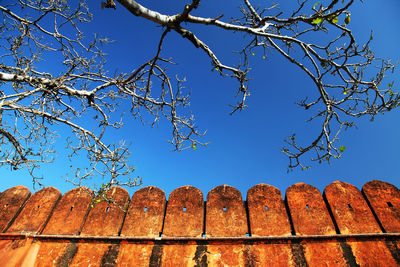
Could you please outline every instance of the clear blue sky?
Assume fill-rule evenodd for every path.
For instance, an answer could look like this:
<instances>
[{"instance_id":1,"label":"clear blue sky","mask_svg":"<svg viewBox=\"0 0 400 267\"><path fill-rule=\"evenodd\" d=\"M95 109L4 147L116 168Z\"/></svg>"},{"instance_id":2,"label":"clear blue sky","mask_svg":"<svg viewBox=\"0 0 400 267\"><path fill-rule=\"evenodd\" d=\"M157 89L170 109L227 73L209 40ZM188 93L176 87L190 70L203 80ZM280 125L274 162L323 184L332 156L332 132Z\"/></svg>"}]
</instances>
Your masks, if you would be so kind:
<instances>
[{"instance_id":1,"label":"clear blue sky","mask_svg":"<svg viewBox=\"0 0 400 267\"><path fill-rule=\"evenodd\" d=\"M171 57L179 64L170 70L179 72L179 78L186 77L188 81L185 86L192 91L191 109L195 115L198 127L208 132L201 140L210 143L209 147L179 152L171 152L172 147L165 141L171 137L171 126L164 120L155 129L144 126L130 117L126 117L126 127L109 135L110 140L124 139L131 143L132 161L136 168L135 175L143 177L143 186L154 185L164 190L167 195L175 188L188 184L203 190L204 196L213 188L224 183L238 188L245 199L247 190L260 182L276 186L284 194L287 187L295 183L304 182L315 186L322 191L326 185L337 180L345 181L361 188L363 184L373 179L380 179L400 187L399 157L400 145L400 109L378 116L373 123L366 118L357 120L358 128L342 132L340 143L347 147L341 160L335 160L330 164L314 165L307 171L296 170L287 173L288 160L280 151L284 139L294 132L304 140L310 140L318 134L320 125L305 122L311 114L294 104L315 89L306 76L275 52L263 61L258 54L252 58L252 66L250 87L251 93L247 103L249 108L230 117L228 104L236 103L235 96L237 85L234 80L223 78L211 71L210 59L190 43L173 32L166 38L166 46L163 52L164 57ZM94 22L86 27L87 34L100 33L116 41L105 48L109 56L109 68L112 72L116 69L123 71L130 71L153 56L162 28L132 15L117 3L117 10L100 10L100 1L90 1ZM366 41L372 29L374 33L374 39L371 46L378 57L391 58L395 61L400 60L400 19L398 15L400 4L398 0L354 2L350 26L360 43ZM190 28L199 30L199 35L225 63L236 63L237 58L230 51L237 49L242 42L242 35L229 33L209 27L198 26ZM59 157L52 165L42 166L45 186L55 186L64 193L73 187L63 180L70 164L63 155L64 146L61 140L68 132L60 132ZM237 8L242 1L203 1L194 14L215 17L225 13L225 20L238 13ZM25 171L12 171L8 168L1 168L0 191L21 184L33 190L31 179ZM144 5L170 14L180 12L186 1L163 1L147 0ZM400 73L397 69L387 81L394 80L396 92L400 83ZM281 1L284 9L298 1ZM255 5L271 1L253 1ZM139 188L128 189L132 193Z\"/></svg>"}]
</instances>

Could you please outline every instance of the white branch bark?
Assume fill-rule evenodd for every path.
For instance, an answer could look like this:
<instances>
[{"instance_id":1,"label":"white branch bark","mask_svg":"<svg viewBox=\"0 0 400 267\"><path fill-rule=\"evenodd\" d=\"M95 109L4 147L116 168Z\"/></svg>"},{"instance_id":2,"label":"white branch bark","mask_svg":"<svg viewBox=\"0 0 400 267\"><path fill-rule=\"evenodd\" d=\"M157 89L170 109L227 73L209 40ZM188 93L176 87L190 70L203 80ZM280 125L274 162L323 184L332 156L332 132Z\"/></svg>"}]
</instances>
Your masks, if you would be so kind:
<instances>
[{"instance_id":1,"label":"white branch bark","mask_svg":"<svg viewBox=\"0 0 400 267\"><path fill-rule=\"evenodd\" d=\"M141 5L135 1L133 0L116 0L133 14L136 16L139 16L154 22L158 24L165 25L169 24L173 19L174 16L165 15L147 8Z\"/></svg>"}]
</instances>

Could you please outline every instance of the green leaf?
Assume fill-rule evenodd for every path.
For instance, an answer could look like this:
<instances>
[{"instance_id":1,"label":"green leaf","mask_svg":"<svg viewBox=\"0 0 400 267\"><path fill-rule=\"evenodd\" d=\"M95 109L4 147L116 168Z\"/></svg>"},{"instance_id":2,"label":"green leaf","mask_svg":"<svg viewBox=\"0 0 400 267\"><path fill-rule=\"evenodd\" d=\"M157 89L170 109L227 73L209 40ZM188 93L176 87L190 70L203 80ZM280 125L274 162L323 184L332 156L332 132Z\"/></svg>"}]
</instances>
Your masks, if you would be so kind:
<instances>
[{"instance_id":1,"label":"green leaf","mask_svg":"<svg viewBox=\"0 0 400 267\"><path fill-rule=\"evenodd\" d=\"M194 150L197 150L197 145L198 144L194 143L193 142L192 147Z\"/></svg>"},{"instance_id":2,"label":"green leaf","mask_svg":"<svg viewBox=\"0 0 400 267\"><path fill-rule=\"evenodd\" d=\"M331 20L332 23L337 23L339 19L338 18L337 16L334 16Z\"/></svg>"},{"instance_id":3,"label":"green leaf","mask_svg":"<svg viewBox=\"0 0 400 267\"><path fill-rule=\"evenodd\" d=\"M314 20L313 18L312 24L321 24L319 23L323 22L323 18L315 18Z\"/></svg>"},{"instance_id":4,"label":"green leaf","mask_svg":"<svg viewBox=\"0 0 400 267\"><path fill-rule=\"evenodd\" d=\"M313 5L313 9L317 8L315 7L321 2L318 2Z\"/></svg>"},{"instance_id":5,"label":"green leaf","mask_svg":"<svg viewBox=\"0 0 400 267\"><path fill-rule=\"evenodd\" d=\"M344 152L345 151L345 147L343 144L342 146L340 146L339 150L341 151L339 152Z\"/></svg>"},{"instance_id":6,"label":"green leaf","mask_svg":"<svg viewBox=\"0 0 400 267\"><path fill-rule=\"evenodd\" d=\"M349 15L347 17L346 15L344 22L345 20L345 24L349 24L351 20Z\"/></svg>"},{"instance_id":7,"label":"green leaf","mask_svg":"<svg viewBox=\"0 0 400 267\"><path fill-rule=\"evenodd\" d=\"M255 56L255 54L256 53L252 52L252 55Z\"/></svg>"}]
</instances>

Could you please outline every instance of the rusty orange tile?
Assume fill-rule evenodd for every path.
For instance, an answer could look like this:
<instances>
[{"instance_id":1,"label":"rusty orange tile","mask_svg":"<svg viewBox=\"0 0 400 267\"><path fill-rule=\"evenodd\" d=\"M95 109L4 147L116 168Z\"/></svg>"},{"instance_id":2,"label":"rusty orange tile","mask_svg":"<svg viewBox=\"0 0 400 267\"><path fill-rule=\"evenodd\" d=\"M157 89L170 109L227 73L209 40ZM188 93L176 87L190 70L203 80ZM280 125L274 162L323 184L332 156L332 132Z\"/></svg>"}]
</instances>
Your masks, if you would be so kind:
<instances>
[{"instance_id":1,"label":"rusty orange tile","mask_svg":"<svg viewBox=\"0 0 400 267\"><path fill-rule=\"evenodd\" d=\"M204 253L205 256L204 261L210 266L288 266L301 266L293 258L291 249L289 244L271 243L268 244L255 242L256 243L251 243L213 244L206 246ZM197 265L200 266L208 266L206 265Z\"/></svg>"},{"instance_id":2,"label":"rusty orange tile","mask_svg":"<svg viewBox=\"0 0 400 267\"><path fill-rule=\"evenodd\" d=\"M264 243L259 244L255 244L250 246L245 247L245 257L247 257L247 263L252 263L248 266L261 266L259 267L266 266L300 266L294 261L291 248L289 244L283 243L276 243L262 244Z\"/></svg>"},{"instance_id":3,"label":"rusty orange tile","mask_svg":"<svg viewBox=\"0 0 400 267\"><path fill-rule=\"evenodd\" d=\"M10 264L11 259L16 258L18 257L15 251L18 247L21 247L21 245L19 246L20 240L14 241L16 240L0 240L0 266L6 266Z\"/></svg>"},{"instance_id":4,"label":"rusty orange tile","mask_svg":"<svg viewBox=\"0 0 400 267\"><path fill-rule=\"evenodd\" d=\"M368 233L379 233L381 230L361 192L354 186L350 184L338 181L328 184L324 191L324 194L328 202L341 234Z\"/></svg>"},{"instance_id":5,"label":"rusty orange tile","mask_svg":"<svg viewBox=\"0 0 400 267\"><path fill-rule=\"evenodd\" d=\"M39 244L32 242L32 239L21 239L23 240L4 241L0 241L0 266L33 266L39 249Z\"/></svg>"},{"instance_id":6,"label":"rusty orange tile","mask_svg":"<svg viewBox=\"0 0 400 267\"><path fill-rule=\"evenodd\" d=\"M203 234L204 211L204 201L202 192L197 188L190 186L184 186L178 188L171 192L168 201L163 232L163 236L180 237L178 236L195 237L199 237Z\"/></svg>"},{"instance_id":7,"label":"rusty orange tile","mask_svg":"<svg viewBox=\"0 0 400 267\"><path fill-rule=\"evenodd\" d=\"M274 236L291 235L291 229L288 217L288 214L283 201L281 193L278 189L272 186L264 184L259 184L249 189L247 193L247 203L249 211L249 217L251 233L252 236Z\"/></svg>"},{"instance_id":8,"label":"rusty orange tile","mask_svg":"<svg viewBox=\"0 0 400 267\"><path fill-rule=\"evenodd\" d=\"M144 188L136 192L132 198L126 218L124 212L129 200L128 192L121 188L113 188L109 193L119 205L109 205L103 202L88 210L91 197L78 188L67 192L59 201L60 193L55 188L47 188L36 193L27 202L6 233L0 236L0 266L209 266L400 266L400 238L392 236L337 237L335 227L343 233L380 233L380 226L371 210L370 205L386 231L397 231L398 224L397 209L400 204L398 188L380 181L371 181L363 186L363 194L354 186L340 182L333 183L324 190L325 202L317 188L302 183L291 186L286 193L287 211L278 189L264 184L256 185L247 192L248 219L246 212L246 206L239 191L231 186L219 186L208 192L205 212L202 191L190 186L174 189L166 206L164 191L154 187ZM115 240L120 231L126 236L156 238L152 240ZM266 239L253 239L244 237L249 228L254 236L277 236ZM334 235L326 238L316 237L290 237L291 230L297 235ZM2 209L7 190L0 195L0 214L13 213ZM75 239L61 238L60 234L78 235L80 231L83 238ZM210 239L191 239L200 237L204 227L203 222L204 217L206 221L206 234ZM39 237L32 234L55 234L59 237ZM84 239L87 235L102 236L102 239ZM18 210L22 202L20 198L16 203ZM162 239L157 238L162 230ZM13 236L20 232L22 236Z\"/></svg>"},{"instance_id":9,"label":"rusty orange tile","mask_svg":"<svg viewBox=\"0 0 400 267\"><path fill-rule=\"evenodd\" d=\"M139 236L158 237L162 230L162 225L164 217L166 200L164 191L154 186L149 186L136 191L132 197L121 233L121 236ZM132 266L130 265L133 261L136 266L160 266L162 255L162 246L150 244L121 244L117 261L117 266Z\"/></svg>"},{"instance_id":10,"label":"rusty orange tile","mask_svg":"<svg viewBox=\"0 0 400 267\"><path fill-rule=\"evenodd\" d=\"M206 236L214 237L241 236L245 236L248 231L247 220L247 216L241 194L237 189L227 185L221 185L211 190L207 195L206 212Z\"/></svg>"},{"instance_id":11,"label":"rusty orange tile","mask_svg":"<svg viewBox=\"0 0 400 267\"><path fill-rule=\"evenodd\" d=\"M35 243L40 245L40 247L33 265L31 265L37 267L48 266L69 266L70 263L78 250L78 246L76 242L59 242L52 240L48 240Z\"/></svg>"},{"instance_id":12,"label":"rusty orange tile","mask_svg":"<svg viewBox=\"0 0 400 267\"><path fill-rule=\"evenodd\" d=\"M105 202L100 202L93 208L90 211L82 229L81 235L114 236L118 235L122 225L124 217L124 210L126 209L129 198L129 194L125 189L118 187L113 187L108 191L107 196L113 199L114 203L109 204ZM115 265L118 257L120 244L116 242L105 243L101 242L95 242L91 243L78 243L78 247L73 253L69 266L102 266Z\"/></svg>"},{"instance_id":13,"label":"rusty orange tile","mask_svg":"<svg viewBox=\"0 0 400 267\"><path fill-rule=\"evenodd\" d=\"M79 266L83 267L92 266L116 266L117 257L119 252L119 244L95 243L79 243L78 248L75 255L71 261L68 266Z\"/></svg>"},{"instance_id":14,"label":"rusty orange tile","mask_svg":"<svg viewBox=\"0 0 400 267\"><path fill-rule=\"evenodd\" d=\"M80 187L81 188L76 188L65 193L56 207L50 219L42 233L48 235L77 235L82 227L88 208L92 198L88 190ZM40 243L40 248L35 262L35 266L44 266L61 265L65 266L70 263L78 248L77 244L73 242L55 242L45 241Z\"/></svg>"},{"instance_id":15,"label":"rusty orange tile","mask_svg":"<svg viewBox=\"0 0 400 267\"><path fill-rule=\"evenodd\" d=\"M129 200L129 196L128 192L124 189L120 187L113 187L108 191L107 196L113 199L114 202L110 204L104 201L102 201L94 206L90 211L82 229L81 234L87 236L91 235L108 236L117 236L122 225L126 207Z\"/></svg>"},{"instance_id":16,"label":"rusty orange tile","mask_svg":"<svg viewBox=\"0 0 400 267\"><path fill-rule=\"evenodd\" d=\"M313 186L302 183L298 183L288 188L286 192L286 198L296 234L305 235L331 235L336 233L336 231L331 217L319 190ZM292 252L297 265L301 265L306 263L311 266L348 266L343 251L339 242L324 242L316 243L304 241L299 243L292 243Z\"/></svg>"},{"instance_id":17,"label":"rusty orange tile","mask_svg":"<svg viewBox=\"0 0 400 267\"><path fill-rule=\"evenodd\" d=\"M16 186L11 188L4 191L0 196L0 233L3 232L10 222L14 217L19 210L27 200L30 197L31 193L27 187L23 186Z\"/></svg>"},{"instance_id":18,"label":"rusty orange tile","mask_svg":"<svg viewBox=\"0 0 400 267\"><path fill-rule=\"evenodd\" d=\"M151 244L121 244L120 246L118 258L116 262L116 266L130 267L131 265L138 266L158 266L161 261L162 253L162 248L159 246Z\"/></svg>"},{"instance_id":19,"label":"rusty orange tile","mask_svg":"<svg viewBox=\"0 0 400 267\"><path fill-rule=\"evenodd\" d=\"M300 244L304 249L304 255L305 259L309 266L313 266L317 267L322 266L347 266L351 265L344 252L341 243L334 240L330 242L325 241L323 242L310 242L304 241Z\"/></svg>"},{"instance_id":20,"label":"rusty orange tile","mask_svg":"<svg viewBox=\"0 0 400 267\"><path fill-rule=\"evenodd\" d=\"M197 262L196 261L196 253L197 245L188 243L184 244L180 244L166 245L163 246L161 262L161 266L196 266Z\"/></svg>"},{"instance_id":21,"label":"rusty orange tile","mask_svg":"<svg viewBox=\"0 0 400 267\"><path fill-rule=\"evenodd\" d=\"M79 187L71 190L64 194L60 201L57 205L50 219L42 233L42 234L65 235L76 235L80 230L83 224L85 216L88 210L92 197L87 189Z\"/></svg>"},{"instance_id":22,"label":"rusty orange tile","mask_svg":"<svg viewBox=\"0 0 400 267\"><path fill-rule=\"evenodd\" d=\"M149 186L136 191L132 197L121 233L121 236L139 236L158 237L161 232L165 209L165 193L160 189L153 186Z\"/></svg>"},{"instance_id":23,"label":"rusty orange tile","mask_svg":"<svg viewBox=\"0 0 400 267\"><path fill-rule=\"evenodd\" d=\"M380 181L374 180L367 183L363 186L362 191L367 198L383 227L386 232L400 232L400 190L396 187L391 184Z\"/></svg>"},{"instance_id":24,"label":"rusty orange tile","mask_svg":"<svg viewBox=\"0 0 400 267\"><path fill-rule=\"evenodd\" d=\"M51 187L47 187L37 192L29 199L24 207L13 223L6 232L9 233L23 232L26 233L40 233L47 221L53 209L61 196L61 194L58 189Z\"/></svg>"},{"instance_id":25,"label":"rusty orange tile","mask_svg":"<svg viewBox=\"0 0 400 267\"><path fill-rule=\"evenodd\" d=\"M281 193L278 189L272 186L264 184L259 184L249 189L247 193L247 203L249 211L249 217L251 233L252 236L286 236L291 235L291 228L287 211L284 204ZM243 255L249 259L248 262L251 262L253 266L296 266L292 258L293 256L290 244L279 244L271 243L267 244L252 245L247 247L247 253Z\"/></svg>"},{"instance_id":26,"label":"rusty orange tile","mask_svg":"<svg viewBox=\"0 0 400 267\"><path fill-rule=\"evenodd\" d=\"M356 187L350 184L338 181L336 181L328 185L325 189L324 194L330 206L336 222L341 233L345 234L364 233L380 233L381 230L371 211L361 193ZM350 239L346 242L351 248L353 254L358 264L362 266L378 266L378 261L380 266L397 266L397 264L385 242L381 241L369 242L370 241L360 242L354 242ZM379 260L377 261L376 255L378 255Z\"/></svg>"},{"instance_id":27,"label":"rusty orange tile","mask_svg":"<svg viewBox=\"0 0 400 267\"><path fill-rule=\"evenodd\" d=\"M211 245L207 246L207 261L210 267L211 266L248 266L250 265L245 265L245 261L244 252L245 245L241 244L220 244L218 245Z\"/></svg>"},{"instance_id":28,"label":"rusty orange tile","mask_svg":"<svg viewBox=\"0 0 400 267\"><path fill-rule=\"evenodd\" d=\"M389 267L400 266L400 262L398 260L398 255L396 260L393 256L384 241L369 241L367 240L362 242L349 239L348 238L347 243L349 244L356 259L357 264L360 266L385 266ZM399 253L398 250L393 253Z\"/></svg>"},{"instance_id":29,"label":"rusty orange tile","mask_svg":"<svg viewBox=\"0 0 400 267\"><path fill-rule=\"evenodd\" d=\"M292 219L295 232L298 235L330 235L336 233L334 225L324 201L319 190L316 188L310 185L302 183L298 183L289 187L286 192L286 198Z\"/></svg>"}]
</instances>

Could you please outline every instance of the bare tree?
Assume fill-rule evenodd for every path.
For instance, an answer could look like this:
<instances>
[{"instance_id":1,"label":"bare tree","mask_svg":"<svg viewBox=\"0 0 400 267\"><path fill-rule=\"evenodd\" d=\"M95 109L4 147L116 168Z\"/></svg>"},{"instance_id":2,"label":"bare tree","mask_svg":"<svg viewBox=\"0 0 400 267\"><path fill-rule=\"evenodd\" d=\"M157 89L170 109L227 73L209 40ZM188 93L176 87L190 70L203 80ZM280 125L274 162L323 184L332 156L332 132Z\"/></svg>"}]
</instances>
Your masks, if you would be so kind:
<instances>
[{"instance_id":1,"label":"bare tree","mask_svg":"<svg viewBox=\"0 0 400 267\"><path fill-rule=\"evenodd\" d=\"M393 83L388 86L380 86L385 73L393 70L395 66L388 60L377 59L369 46L372 36L367 43L359 46L349 26L350 20L350 9L354 0L333 0L322 3L299 1L292 11L285 15L276 4L266 7L256 7L248 0L242 0L241 16L224 22L224 14L214 18L194 16L195 10L199 8L200 0L194 0L183 7L181 13L171 15L158 13L132 0L117 0L123 6L118 6L111 0L101 3L104 8L125 8L133 14L163 27L157 50L142 65L132 66L132 72L109 75L105 66L106 61L101 46L111 40L96 36L91 40L86 39L80 28L81 23L90 22L92 16L84 1L48 0L19 0L16 4L0 5L1 18L0 31L0 126L1 166L11 166L16 169L27 167L35 183L40 183L34 171L41 163L52 162L55 152L52 146L56 136L56 124L69 127L72 134L68 138L68 147L71 157L84 152L89 160L88 169L75 171L74 183L81 184L84 179L97 174L107 179L100 190L113 185L137 185L141 181L131 176L134 169L127 161L129 153L128 148L124 143L108 144L103 141L106 129L123 127L123 120L113 120L111 115L121 103L129 103L131 116L141 119L143 114L150 114L154 125L162 116L172 124L172 144L176 150L205 145L197 139L203 134L195 126L193 116L186 109L190 97L183 91L182 80L171 78L166 67L174 62L162 53L165 37L171 32L176 32L204 53L212 61L212 68L222 75L236 79L238 83L238 103L232 105L232 114L246 107L246 99L249 95L248 81L249 65L248 57L256 49L261 49L266 57L270 51L275 51L300 68L314 83L317 95L315 99L306 98L297 104L311 111L310 120L320 119L322 126L312 142L303 146L297 143L294 134L285 140L287 146L281 149L289 158L289 170L296 167L309 168L302 161L306 153L314 161L321 162L340 157L345 147L337 145L338 135L343 128L355 126L352 119L367 115L373 119L375 115L391 110L399 105L399 95L392 90ZM239 62L236 66L224 64L205 42L188 28L195 23L229 32L243 34L248 42L239 53ZM50 73L41 70L40 59L50 56L62 62L60 69ZM320 32L329 33L330 38L328 42L311 37ZM364 77L368 68L377 64L378 68L374 77ZM85 121L92 118L97 127L90 128Z\"/></svg>"}]
</instances>

